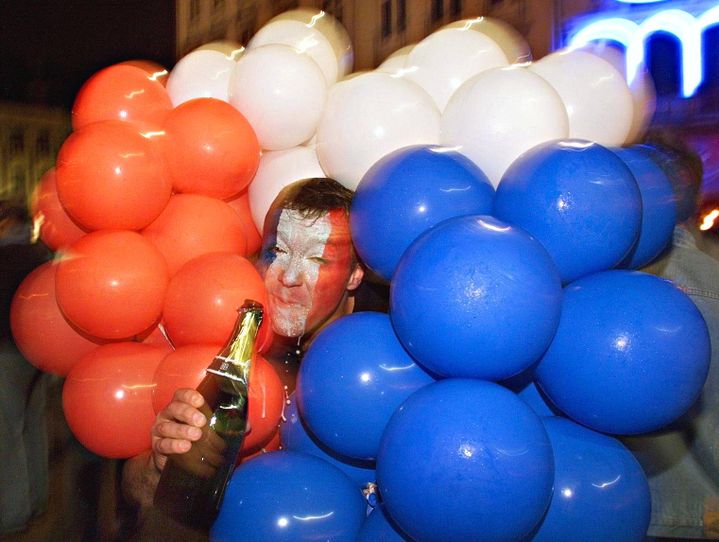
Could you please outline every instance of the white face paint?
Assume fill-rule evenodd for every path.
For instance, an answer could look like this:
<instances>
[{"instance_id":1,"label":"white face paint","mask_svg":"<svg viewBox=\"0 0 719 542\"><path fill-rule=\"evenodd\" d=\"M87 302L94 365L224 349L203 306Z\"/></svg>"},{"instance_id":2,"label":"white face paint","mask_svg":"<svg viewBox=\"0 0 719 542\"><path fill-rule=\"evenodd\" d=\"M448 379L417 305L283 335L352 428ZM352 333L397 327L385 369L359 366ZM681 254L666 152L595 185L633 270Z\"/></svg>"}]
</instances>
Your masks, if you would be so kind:
<instances>
[{"instance_id":1,"label":"white face paint","mask_svg":"<svg viewBox=\"0 0 719 542\"><path fill-rule=\"evenodd\" d=\"M283 209L279 218L276 243L271 251L274 256L265 274L265 283L269 296L270 312L275 333L289 337L299 337L306 331L308 319L313 307L314 294L320 274L320 266L325 262L324 257L325 247L333 227L328 214L318 219L305 219L296 211Z\"/></svg>"}]
</instances>

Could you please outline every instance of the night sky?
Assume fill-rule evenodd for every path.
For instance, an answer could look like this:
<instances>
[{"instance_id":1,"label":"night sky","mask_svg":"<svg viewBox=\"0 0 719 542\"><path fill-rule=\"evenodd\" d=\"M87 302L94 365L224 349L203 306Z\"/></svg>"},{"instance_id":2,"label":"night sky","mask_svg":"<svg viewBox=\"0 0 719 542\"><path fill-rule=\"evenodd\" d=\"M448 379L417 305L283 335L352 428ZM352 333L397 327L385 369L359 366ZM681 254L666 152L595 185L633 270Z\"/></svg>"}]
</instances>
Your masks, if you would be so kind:
<instances>
[{"instance_id":1,"label":"night sky","mask_svg":"<svg viewBox=\"0 0 719 542\"><path fill-rule=\"evenodd\" d=\"M155 61L170 69L174 62L174 0L115 0L82 1L16 0L0 0L0 100L36 103L71 108L75 96L83 82L98 70L120 61L140 58Z\"/></svg>"}]
</instances>

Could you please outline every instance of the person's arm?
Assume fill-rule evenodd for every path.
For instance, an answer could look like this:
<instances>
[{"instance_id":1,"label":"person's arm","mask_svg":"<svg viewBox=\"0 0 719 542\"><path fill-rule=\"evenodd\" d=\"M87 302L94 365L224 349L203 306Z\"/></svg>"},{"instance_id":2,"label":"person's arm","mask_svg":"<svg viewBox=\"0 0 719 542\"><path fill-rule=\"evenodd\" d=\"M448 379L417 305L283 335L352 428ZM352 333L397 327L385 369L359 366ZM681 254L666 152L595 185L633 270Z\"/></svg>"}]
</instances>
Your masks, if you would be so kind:
<instances>
[{"instance_id":1,"label":"person's arm","mask_svg":"<svg viewBox=\"0 0 719 542\"><path fill-rule=\"evenodd\" d=\"M172 402L159 413L152 428L152 449L126 460L123 468L122 479L122 490L125 497L129 502L144 508L152 506L155 490L169 454L177 454L189 451L193 441L197 441L202 435L201 429L207 422L207 418L198 410L204 403L204 398L194 389L180 389L175 392Z\"/></svg>"}]
</instances>

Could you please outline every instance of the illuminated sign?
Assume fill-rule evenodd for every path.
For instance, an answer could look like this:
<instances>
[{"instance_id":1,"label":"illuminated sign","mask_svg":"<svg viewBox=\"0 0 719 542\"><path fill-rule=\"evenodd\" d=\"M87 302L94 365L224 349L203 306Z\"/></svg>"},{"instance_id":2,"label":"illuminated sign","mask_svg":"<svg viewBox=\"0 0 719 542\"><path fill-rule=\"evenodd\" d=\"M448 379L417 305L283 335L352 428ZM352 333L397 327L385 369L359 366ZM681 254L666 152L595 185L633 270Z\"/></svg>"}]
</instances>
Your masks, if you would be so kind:
<instances>
[{"instance_id":1,"label":"illuminated sign","mask_svg":"<svg viewBox=\"0 0 719 542\"><path fill-rule=\"evenodd\" d=\"M709 9L698 17L680 9L668 9L654 13L639 23L620 17L610 17L591 22L573 34L569 41L569 47L582 47L593 41L611 40L622 44L626 49L626 73L629 84L633 81L638 69L644 62L646 41L654 32L665 32L673 35L678 39L681 50L681 67L680 71L682 96L689 97L694 94L704 78L702 51L702 34L707 28L719 23L719 5Z\"/></svg>"}]
</instances>

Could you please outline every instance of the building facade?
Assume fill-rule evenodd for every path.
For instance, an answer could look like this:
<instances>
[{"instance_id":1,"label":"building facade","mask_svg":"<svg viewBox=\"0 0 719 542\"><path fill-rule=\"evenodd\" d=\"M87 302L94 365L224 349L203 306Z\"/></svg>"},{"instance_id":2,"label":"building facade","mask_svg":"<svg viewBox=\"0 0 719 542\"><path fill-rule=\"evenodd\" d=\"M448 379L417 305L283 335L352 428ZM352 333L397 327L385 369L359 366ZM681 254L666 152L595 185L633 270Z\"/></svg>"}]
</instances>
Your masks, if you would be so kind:
<instances>
[{"instance_id":1,"label":"building facade","mask_svg":"<svg viewBox=\"0 0 719 542\"><path fill-rule=\"evenodd\" d=\"M69 113L63 109L7 102L0 102L0 200L15 205L21 205L28 202L36 183L45 172L55 165L55 160L58 150L71 130L70 117Z\"/></svg>"}]
</instances>

